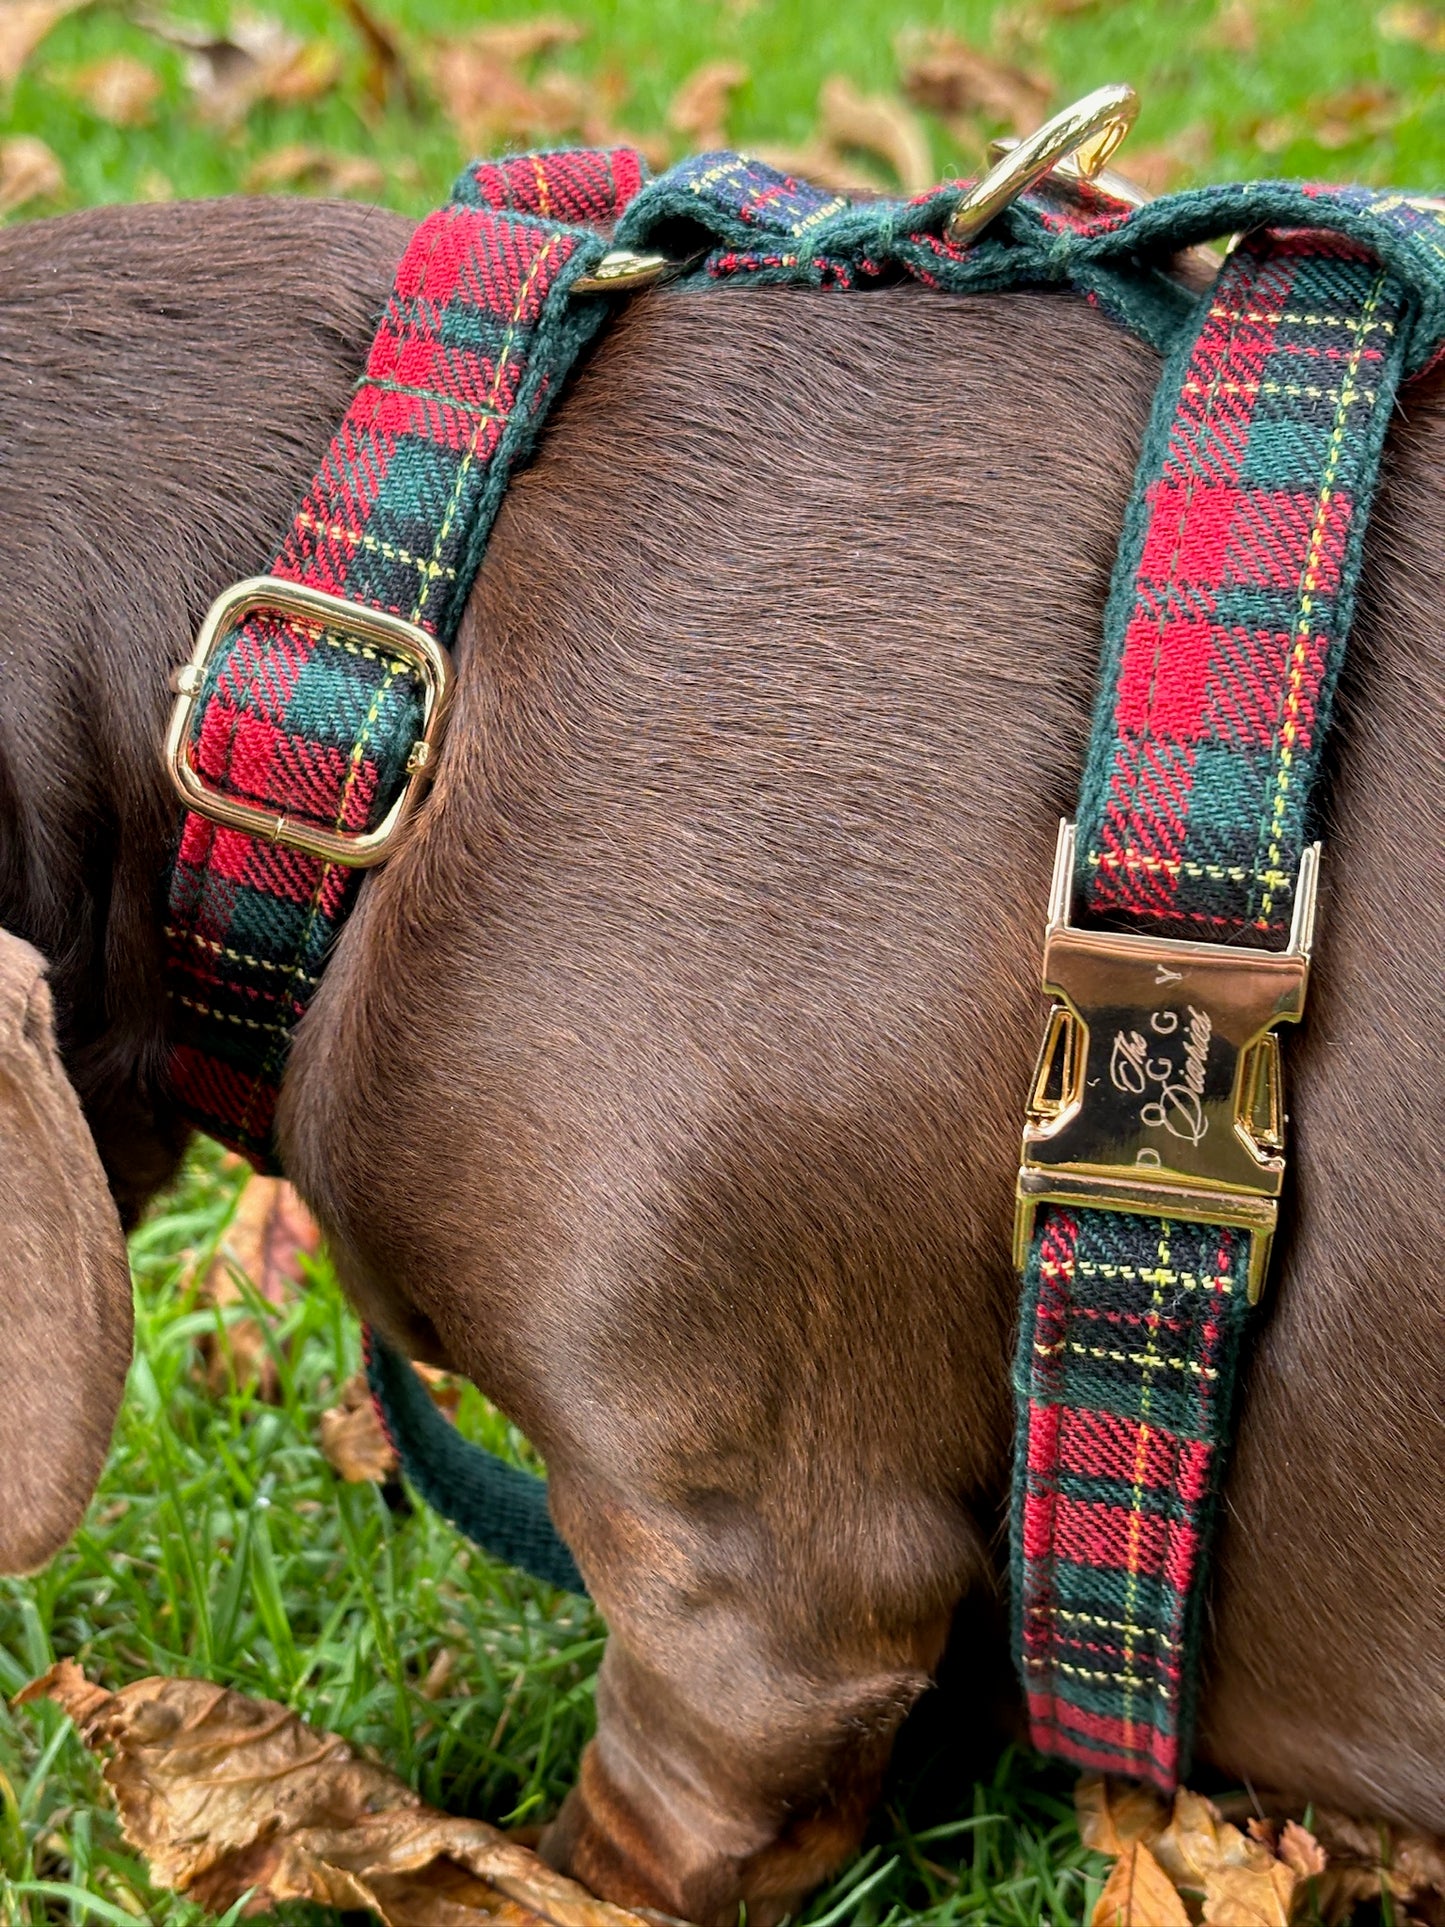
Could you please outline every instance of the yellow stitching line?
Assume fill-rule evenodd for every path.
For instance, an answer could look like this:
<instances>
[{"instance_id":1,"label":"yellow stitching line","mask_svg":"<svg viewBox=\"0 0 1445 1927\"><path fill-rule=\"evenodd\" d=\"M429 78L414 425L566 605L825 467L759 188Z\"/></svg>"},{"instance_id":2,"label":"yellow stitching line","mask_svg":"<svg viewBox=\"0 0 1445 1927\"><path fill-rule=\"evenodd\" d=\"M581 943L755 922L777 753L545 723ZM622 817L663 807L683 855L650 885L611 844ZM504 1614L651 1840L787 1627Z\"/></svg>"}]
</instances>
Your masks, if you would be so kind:
<instances>
[{"instance_id":1,"label":"yellow stitching line","mask_svg":"<svg viewBox=\"0 0 1445 1927\"><path fill-rule=\"evenodd\" d=\"M494 419L499 419L493 407L512 353L523 305L534 281L552 253L559 236L554 234L538 253L519 288L495 369L486 407L491 413L479 414L457 474L456 481L432 550L433 561L440 555L456 514L483 430ZM410 620L419 621L435 578L427 578L422 586Z\"/></svg>"},{"instance_id":2,"label":"yellow stitching line","mask_svg":"<svg viewBox=\"0 0 1445 1927\"><path fill-rule=\"evenodd\" d=\"M1127 1279L1150 1284L1159 1283L1182 1286L1186 1290L1204 1289L1220 1291L1225 1294L1232 1294L1232 1286L1225 1275L1214 1276L1169 1270L1161 1272L1158 1268L1142 1269L1127 1265L1101 1264L1078 1261L1076 1267L1082 1276Z\"/></svg>"},{"instance_id":3,"label":"yellow stitching line","mask_svg":"<svg viewBox=\"0 0 1445 1927\"><path fill-rule=\"evenodd\" d=\"M1355 387L1363 341L1361 332L1339 391L1335 422L1329 444L1325 468L1307 548L1294 641L1292 647L1275 799L1270 821L1270 845L1267 860L1268 870L1277 871L1280 863L1280 833L1292 772L1303 674L1327 521L1343 450L1343 440L1349 407L1357 397L1372 401L1376 391ZM1369 320L1377 305L1387 277L1381 272L1372 286L1361 319ZM1269 917L1273 903L1273 885L1267 885L1261 904L1261 917Z\"/></svg>"},{"instance_id":4,"label":"yellow stitching line","mask_svg":"<svg viewBox=\"0 0 1445 1927\"><path fill-rule=\"evenodd\" d=\"M167 926L164 933L167 938L174 941L190 942L228 960L269 971L278 972L284 971L287 966L239 951L202 936L198 933ZM318 977L305 973L300 973L303 980L314 984L320 981Z\"/></svg>"},{"instance_id":5,"label":"yellow stitching line","mask_svg":"<svg viewBox=\"0 0 1445 1927\"><path fill-rule=\"evenodd\" d=\"M296 521L314 533L362 547L385 558L429 572L455 578L456 570L436 563L428 558L420 557L405 549L340 524L323 522L306 513L298 513ZM374 651L363 647L358 652L379 660ZM359 647L343 643L342 646Z\"/></svg>"},{"instance_id":6,"label":"yellow stitching line","mask_svg":"<svg viewBox=\"0 0 1445 1927\"><path fill-rule=\"evenodd\" d=\"M1053 1609L1056 1617L1070 1623L1090 1625L1102 1630L1122 1632L1143 1638L1149 1630L1127 1623L1093 1614L1070 1611L1057 1607ZM1161 1632L1155 1632L1154 1636L1161 1645L1172 1651L1179 1650L1179 1645Z\"/></svg>"},{"instance_id":7,"label":"yellow stitching line","mask_svg":"<svg viewBox=\"0 0 1445 1927\"><path fill-rule=\"evenodd\" d=\"M387 655L371 645L359 643L315 617L298 615L284 617L278 626L296 628L329 646L361 658L381 664L394 674L414 672L414 666L402 659ZM243 618L240 627L244 628L248 618ZM297 520L305 519L298 515Z\"/></svg>"},{"instance_id":8,"label":"yellow stitching line","mask_svg":"<svg viewBox=\"0 0 1445 1927\"><path fill-rule=\"evenodd\" d=\"M291 970L281 988L283 997L287 987L306 975L301 968L301 961L315 927L327 878L333 866L323 862L318 863L316 880L304 925L298 939ZM245 1108L238 1126L241 1135L248 1134L263 1082L271 1073L277 1059L277 1047L273 1046L253 1077ZM438 246L443 224L437 223L431 230L427 251L418 279L417 300L423 296L431 264ZM289 1036L289 1030L277 1026L283 1036ZM339 830L343 819L339 815L337 824ZM385 689L393 678L389 675Z\"/></svg>"},{"instance_id":9,"label":"yellow stitching line","mask_svg":"<svg viewBox=\"0 0 1445 1927\"><path fill-rule=\"evenodd\" d=\"M533 169L538 201L538 214L543 217L549 216L550 210L550 203L545 172L540 156L534 154L530 157Z\"/></svg>"},{"instance_id":10,"label":"yellow stitching line","mask_svg":"<svg viewBox=\"0 0 1445 1927\"><path fill-rule=\"evenodd\" d=\"M1396 325L1390 321L1371 321L1346 315L1316 314L1286 311L1249 311L1244 312L1242 318L1250 322L1272 324L1286 323L1341 328L1353 333L1365 334L1378 331L1393 335ZM1214 306L1209 311L1211 318L1228 319L1233 311L1221 306Z\"/></svg>"},{"instance_id":11,"label":"yellow stitching line","mask_svg":"<svg viewBox=\"0 0 1445 1927\"><path fill-rule=\"evenodd\" d=\"M1224 881L1241 882L1254 878L1283 885L1295 880L1286 873L1277 870L1266 874L1249 871L1242 867L1198 863L1193 861L1161 858L1131 851L1100 853L1089 851L1086 860L1094 868L1162 871L1172 875L1182 874Z\"/></svg>"},{"instance_id":12,"label":"yellow stitching line","mask_svg":"<svg viewBox=\"0 0 1445 1927\"><path fill-rule=\"evenodd\" d=\"M1334 399L1342 392L1334 387L1260 380L1221 383L1214 392L1232 396L1281 395L1293 398ZM1196 395L1209 392L1203 383L1185 382L1182 388L1182 393ZM1354 388L1349 398L1374 401L1375 389ZM1363 353L1358 343L1351 353L1351 368L1356 367ZM1344 386L1349 388L1351 377L1347 373Z\"/></svg>"},{"instance_id":13,"label":"yellow stitching line","mask_svg":"<svg viewBox=\"0 0 1445 1927\"><path fill-rule=\"evenodd\" d=\"M1030 1656L1025 1658L1025 1665L1034 1670L1055 1669L1076 1678L1106 1683L1122 1683L1126 1688L1126 1705L1131 1701L1133 1689L1156 1690L1160 1696L1167 1699L1169 1695L1167 1686L1161 1683L1148 1681L1135 1674L1105 1671L1080 1667L1060 1660ZM1136 1753L1139 1749L1131 1736L1125 1743L1129 1751ZM1126 1716L1126 1723L1131 1735L1136 1722Z\"/></svg>"},{"instance_id":14,"label":"yellow stitching line","mask_svg":"<svg viewBox=\"0 0 1445 1927\"><path fill-rule=\"evenodd\" d=\"M346 808L369 736L385 699L398 674L405 673L405 665L389 666L387 678L376 690L351 754L334 824L338 833L344 829ZM301 969L301 961L318 915L325 880L332 866L323 860L305 925L282 991L307 975ZM254 1084L239 1128L243 1134L249 1132L255 1103L263 1079L270 1071L275 1054L272 1050ZM288 1027L255 1025L259 1029L268 1029L284 1036L290 1035Z\"/></svg>"},{"instance_id":15,"label":"yellow stitching line","mask_svg":"<svg viewBox=\"0 0 1445 1927\"><path fill-rule=\"evenodd\" d=\"M1126 1587L1123 1614L1125 1622L1133 1620L1138 1588L1143 1485L1147 1468L1153 1364L1143 1367L1140 1391L1140 1417L1137 1435L1133 1483L1130 1497ZM1161 1225L1152 1293L1146 1321L1152 1321L1152 1332L1157 1332L1162 1306L1164 1279L1170 1267L1167 1229ZM1137 1750L1133 1704L1134 1677L1126 1671L1123 1715L1126 1745L1132 1751ZM1125 1668L1131 1667L1135 1654L1133 1637L1125 1634L1123 1654ZM1154 1358L1152 1343L1146 1345L1146 1357Z\"/></svg>"},{"instance_id":16,"label":"yellow stitching line","mask_svg":"<svg viewBox=\"0 0 1445 1927\"><path fill-rule=\"evenodd\" d=\"M187 1007L211 1019L224 1021L260 1032L286 1034L287 1026L267 1023L214 1009L196 1000L181 996L177 1000Z\"/></svg>"},{"instance_id":17,"label":"yellow stitching line","mask_svg":"<svg viewBox=\"0 0 1445 1927\"><path fill-rule=\"evenodd\" d=\"M787 230L794 238L800 237L810 227L847 205L845 197L835 197L801 222L792 224ZM691 191L699 196L703 190L739 171L741 163L735 158L691 182Z\"/></svg>"},{"instance_id":18,"label":"yellow stitching line","mask_svg":"<svg viewBox=\"0 0 1445 1927\"><path fill-rule=\"evenodd\" d=\"M1199 1365L1196 1361L1165 1358L1151 1350L1140 1354L1131 1354L1106 1348L1084 1346L1074 1341L1061 1341L1050 1345L1034 1344L1033 1351L1040 1357L1054 1356L1064 1348L1079 1356L1130 1364L1152 1370L1162 1363L1180 1372L1187 1371L1208 1381L1219 1377L1216 1369Z\"/></svg>"}]
</instances>

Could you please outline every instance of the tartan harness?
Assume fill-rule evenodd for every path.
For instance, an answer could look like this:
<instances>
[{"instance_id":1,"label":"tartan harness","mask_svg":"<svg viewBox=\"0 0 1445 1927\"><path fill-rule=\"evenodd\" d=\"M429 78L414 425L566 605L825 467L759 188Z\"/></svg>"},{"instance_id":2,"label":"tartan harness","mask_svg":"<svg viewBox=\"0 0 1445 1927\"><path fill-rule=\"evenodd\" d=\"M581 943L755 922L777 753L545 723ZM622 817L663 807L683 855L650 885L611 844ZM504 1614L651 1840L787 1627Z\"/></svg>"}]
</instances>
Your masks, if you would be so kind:
<instances>
[{"instance_id":1,"label":"tartan harness","mask_svg":"<svg viewBox=\"0 0 1445 1927\"><path fill-rule=\"evenodd\" d=\"M665 254L684 283L866 288L907 278L946 292L1055 285L1080 291L1166 356L1106 610L1100 689L1076 823L1060 836L1043 977L1055 1000L1028 1112L1019 1189L1017 1257L1023 1278L1012 1555L1016 1650L1034 1739L1042 1751L1172 1788L1187 1768L1210 1546L1239 1370L1283 1180L1283 1108L1274 1023L1302 1015L1313 917L1317 777L1359 576L1363 537L1396 393L1445 340L1445 201L1275 182L1200 189L1142 206L1056 172L1034 181L977 235L953 235L960 183L910 201L854 205L738 155L708 154L649 182L636 154L558 152L472 166L408 245L352 403L267 575L222 596L179 683L169 754L187 809L170 882L167 934L174 1094L198 1126L267 1165L287 1048L369 864L388 853L436 760L455 633L505 488L574 362L628 289L657 277ZM462 1441L377 1334L368 1335L372 1390L418 1490L496 1555L579 1591L583 1581L549 1519L545 1488ZM1203 297L1166 272L1177 250L1220 234L1243 235Z\"/></svg>"}]
</instances>

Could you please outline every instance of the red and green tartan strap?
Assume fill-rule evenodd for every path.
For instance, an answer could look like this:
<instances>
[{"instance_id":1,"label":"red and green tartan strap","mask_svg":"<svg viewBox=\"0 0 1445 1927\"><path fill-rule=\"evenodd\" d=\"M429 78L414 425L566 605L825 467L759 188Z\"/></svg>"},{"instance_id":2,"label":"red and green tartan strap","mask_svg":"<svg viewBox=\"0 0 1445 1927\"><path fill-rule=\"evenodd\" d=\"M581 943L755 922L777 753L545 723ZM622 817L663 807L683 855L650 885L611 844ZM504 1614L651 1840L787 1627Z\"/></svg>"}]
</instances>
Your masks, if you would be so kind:
<instances>
[{"instance_id":1,"label":"red and green tartan strap","mask_svg":"<svg viewBox=\"0 0 1445 1927\"><path fill-rule=\"evenodd\" d=\"M1311 832L1323 740L1350 625L1365 528L1405 355L1408 294L1377 262L1329 234L1256 236L1229 256L1193 333L1166 367L1140 465L1108 606L1101 690L1079 813L1075 895L1092 915L1151 934L1280 948L1286 938L1300 858ZM1026 1271L1016 1382L1018 1408L1013 1541L1015 1639L1035 1744L1082 1765L1174 1786L1186 1769L1202 1643L1206 1570L1248 1317L1246 1232L1107 1210L1048 1206L1039 1211Z\"/></svg>"},{"instance_id":2,"label":"red and green tartan strap","mask_svg":"<svg viewBox=\"0 0 1445 1927\"><path fill-rule=\"evenodd\" d=\"M538 155L467 170L450 204L421 223L405 252L354 398L272 564L271 574L410 621L446 644L456 629L510 472L529 447L556 387L605 314L605 301L572 298L572 284L606 252L602 235L642 184L642 164L631 150ZM187 814L170 882L166 960L174 1014L170 1088L194 1123L259 1162L270 1161L273 1118L291 1034L318 983L331 945L354 900L361 874ZM357 635L262 609L245 617L221 642L196 709L188 750L195 770L216 791L316 827L354 832L375 829L400 793L420 726L422 691L414 668Z\"/></svg>"}]
</instances>

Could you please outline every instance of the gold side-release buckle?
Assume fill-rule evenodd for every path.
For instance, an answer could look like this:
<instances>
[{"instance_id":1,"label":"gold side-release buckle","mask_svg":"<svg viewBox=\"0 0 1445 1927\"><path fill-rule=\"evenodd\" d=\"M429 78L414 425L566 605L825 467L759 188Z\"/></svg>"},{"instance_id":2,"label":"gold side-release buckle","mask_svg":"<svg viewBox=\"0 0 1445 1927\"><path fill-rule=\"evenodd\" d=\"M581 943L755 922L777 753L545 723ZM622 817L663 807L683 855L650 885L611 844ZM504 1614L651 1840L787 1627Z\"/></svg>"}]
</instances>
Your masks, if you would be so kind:
<instances>
[{"instance_id":1,"label":"gold side-release buckle","mask_svg":"<svg viewBox=\"0 0 1445 1927\"><path fill-rule=\"evenodd\" d=\"M1075 928L1070 921L1075 845L1073 824L1063 823L1057 845L1042 975L1044 990L1058 999L1048 1021L1025 1124L1015 1230L1015 1264L1021 1270L1026 1262L1039 1203L1098 1207L1234 1227L1250 1233L1249 1297L1256 1301L1263 1284L1285 1171L1282 1078L1276 1024L1299 1021L1305 1004L1315 912L1319 845L1308 847L1301 861L1288 948L1278 952Z\"/></svg>"},{"instance_id":2,"label":"gold side-release buckle","mask_svg":"<svg viewBox=\"0 0 1445 1927\"><path fill-rule=\"evenodd\" d=\"M190 661L174 673L171 684L177 695L166 739L165 760L173 785L189 809L216 823L348 868L371 867L392 854L405 824L433 773L450 690L451 664L447 651L426 631L404 619L280 578L262 575L234 584L214 602L203 623ZM422 693L421 732L409 752L407 783L383 821L370 832L324 829L211 789L194 769L190 753L191 720L216 646L238 623L258 611L275 614L399 661L418 680Z\"/></svg>"}]
</instances>

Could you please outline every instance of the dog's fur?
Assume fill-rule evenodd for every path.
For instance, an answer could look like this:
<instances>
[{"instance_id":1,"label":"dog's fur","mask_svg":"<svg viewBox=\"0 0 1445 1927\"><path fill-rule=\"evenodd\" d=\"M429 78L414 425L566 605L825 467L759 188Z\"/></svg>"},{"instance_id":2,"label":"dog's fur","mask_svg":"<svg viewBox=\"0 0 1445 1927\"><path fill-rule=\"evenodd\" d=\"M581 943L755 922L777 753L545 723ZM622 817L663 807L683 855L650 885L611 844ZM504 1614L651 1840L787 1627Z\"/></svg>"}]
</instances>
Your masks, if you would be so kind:
<instances>
[{"instance_id":1,"label":"dog's fur","mask_svg":"<svg viewBox=\"0 0 1445 1927\"><path fill-rule=\"evenodd\" d=\"M284 1153L361 1308L414 1350L469 1372L548 1456L556 1511L610 1625L595 1741L549 1852L605 1894L710 1921L772 1919L854 1845L900 1721L935 1669L959 1601L998 1595L1011 1423L1009 1226L1019 1113L1043 1014L1035 977L1054 826L1078 788L1106 586L1158 361L1067 295L947 299L912 288L863 295L733 290L638 299L610 328L508 496L458 643L459 694L435 792L401 855L370 880L298 1039L281 1112ZM1393 433L1335 739L1321 939L1309 1024L1290 1044L1296 1202L1251 1360L1218 1563L1199 1748L1205 1761L1256 1784L1445 1832L1444 1461L1441 1436L1439 1070L1442 1054L1445 412L1439 381L1417 382ZM345 403L406 228L358 209L235 204L85 215L0 237L0 521L7 559L0 603L0 920L48 955L67 1062L127 1216L173 1166L183 1135L161 1092L163 875L176 813L158 769L167 671L215 591L264 564ZM84 1383L91 1357L57 1329L27 1369ZM0 1491L13 1442L13 1410L0 1404ZM26 1287L0 1255L0 1305Z\"/></svg>"}]
</instances>

